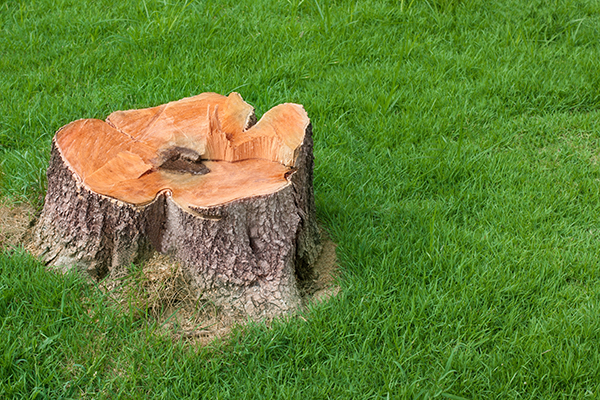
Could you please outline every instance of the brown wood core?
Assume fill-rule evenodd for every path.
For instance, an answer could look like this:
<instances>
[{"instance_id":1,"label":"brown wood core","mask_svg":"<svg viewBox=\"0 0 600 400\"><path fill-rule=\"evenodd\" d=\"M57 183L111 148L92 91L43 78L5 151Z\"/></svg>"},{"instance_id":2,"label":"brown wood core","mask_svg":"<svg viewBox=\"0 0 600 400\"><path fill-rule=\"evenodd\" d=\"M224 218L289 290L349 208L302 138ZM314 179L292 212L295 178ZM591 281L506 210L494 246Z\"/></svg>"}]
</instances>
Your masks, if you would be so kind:
<instances>
[{"instance_id":1,"label":"brown wood core","mask_svg":"<svg viewBox=\"0 0 600 400\"><path fill-rule=\"evenodd\" d=\"M158 168L167 171L177 173L189 173L193 175L203 175L210 172L210 171L202 161L200 154L193 150L176 146L165 150L160 157L162 160Z\"/></svg>"},{"instance_id":2,"label":"brown wood core","mask_svg":"<svg viewBox=\"0 0 600 400\"><path fill-rule=\"evenodd\" d=\"M184 99L153 108L114 112L104 121L89 119L75 121L61 129L56 136L56 146L65 161L82 181L94 192L136 205L149 204L161 191L170 190L175 202L188 207L204 207L226 203L238 199L272 193L288 185L295 166L298 150L302 143L309 120L302 106L295 104L282 104L271 109L257 122L252 108L235 92L226 97L215 93L205 93L200 95Z\"/></svg>"}]
</instances>

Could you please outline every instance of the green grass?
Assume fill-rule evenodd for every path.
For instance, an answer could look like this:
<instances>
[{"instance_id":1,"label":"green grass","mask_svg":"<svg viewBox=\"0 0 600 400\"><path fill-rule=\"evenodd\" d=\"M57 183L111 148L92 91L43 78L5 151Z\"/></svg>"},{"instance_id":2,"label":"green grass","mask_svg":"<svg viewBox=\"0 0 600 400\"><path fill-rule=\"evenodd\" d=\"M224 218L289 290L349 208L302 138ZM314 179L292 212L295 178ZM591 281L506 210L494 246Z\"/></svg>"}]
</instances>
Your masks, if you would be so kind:
<instances>
[{"instance_id":1,"label":"green grass","mask_svg":"<svg viewBox=\"0 0 600 400\"><path fill-rule=\"evenodd\" d=\"M22 252L0 254L0 398L383 398L595 398L600 396L600 221L600 3L594 0L508 1L459 0L271 1L9 1L0 2L0 151L3 196L41 204L51 139L57 128L77 118L104 118L113 110L152 106L209 90L225 94L236 90L261 113L281 102L303 103L315 125L315 190L318 215L336 241L343 273L341 293L328 303L313 306L303 317L278 322L269 328L256 324L206 348L193 347L158 334L134 312L122 313L97 290L74 276L54 276Z\"/></svg>"}]
</instances>

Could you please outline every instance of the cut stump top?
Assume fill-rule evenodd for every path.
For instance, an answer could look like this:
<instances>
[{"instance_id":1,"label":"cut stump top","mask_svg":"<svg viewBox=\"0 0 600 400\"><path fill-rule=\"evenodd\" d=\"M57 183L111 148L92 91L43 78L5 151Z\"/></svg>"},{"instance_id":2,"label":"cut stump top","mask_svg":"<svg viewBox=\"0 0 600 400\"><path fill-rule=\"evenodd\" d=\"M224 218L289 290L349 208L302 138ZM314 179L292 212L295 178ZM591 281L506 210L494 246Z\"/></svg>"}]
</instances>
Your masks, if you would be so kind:
<instances>
[{"instance_id":1,"label":"cut stump top","mask_svg":"<svg viewBox=\"0 0 600 400\"><path fill-rule=\"evenodd\" d=\"M227 203L234 200L273 193L290 184L290 176L294 173L297 154L310 121L302 105L288 103L276 106L269 111L256 123L253 107L243 101L239 94L233 92L228 96L212 93L204 93L199 95L151 108L116 112L109 115L106 121L87 119L75 121L65 126L57 133L55 142L66 163L88 188L97 193L135 205L149 204L160 192L169 191L174 201L184 207L207 207Z\"/></svg>"}]
</instances>

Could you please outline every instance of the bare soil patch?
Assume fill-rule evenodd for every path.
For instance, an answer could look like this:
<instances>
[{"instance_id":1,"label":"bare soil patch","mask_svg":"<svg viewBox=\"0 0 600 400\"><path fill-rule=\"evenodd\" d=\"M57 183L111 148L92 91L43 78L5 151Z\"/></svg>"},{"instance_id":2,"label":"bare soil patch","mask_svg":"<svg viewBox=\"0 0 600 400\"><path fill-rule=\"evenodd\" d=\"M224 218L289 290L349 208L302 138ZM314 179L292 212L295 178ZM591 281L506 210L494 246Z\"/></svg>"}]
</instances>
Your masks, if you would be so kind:
<instances>
[{"instance_id":1,"label":"bare soil patch","mask_svg":"<svg viewBox=\"0 0 600 400\"><path fill-rule=\"evenodd\" d=\"M0 249L8 249L22 244L24 237L32 222L35 217L35 209L30 205L26 203L13 203L6 199L0 199Z\"/></svg>"}]
</instances>

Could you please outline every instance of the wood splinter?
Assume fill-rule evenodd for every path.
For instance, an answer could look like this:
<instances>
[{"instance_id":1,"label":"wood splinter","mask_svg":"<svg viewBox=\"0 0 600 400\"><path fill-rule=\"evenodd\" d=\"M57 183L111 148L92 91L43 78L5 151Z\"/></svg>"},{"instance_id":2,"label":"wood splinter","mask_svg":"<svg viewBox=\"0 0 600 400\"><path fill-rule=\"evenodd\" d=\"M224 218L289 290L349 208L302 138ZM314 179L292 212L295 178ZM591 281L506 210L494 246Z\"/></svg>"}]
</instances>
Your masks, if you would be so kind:
<instances>
[{"instance_id":1,"label":"wood splinter","mask_svg":"<svg viewBox=\"0 0 600 400\"><path fill-rule=\"evenodd\" d=\"M113 112L106 120L84 119L72 122L59 130L53 140L45 205L33 232L32 250L49 265L84 271L96 280L123 275L130 264L145 261L155 251L169 255L179 262L201 299L212 301L225 313L255 317L270 317L298 309L301 303L297 277L307 277L320 250L320 235L316 224L313 190L313 146L310 120L301 105L287 103L272 108L257 122L252 108L236 92L226 96L213 93L206 93L152 108Z\"/></svg>"}]
</instances>

